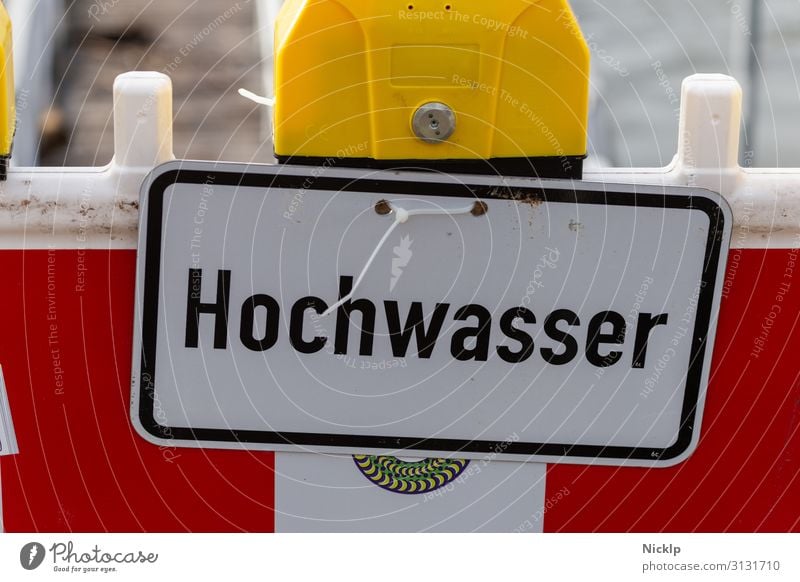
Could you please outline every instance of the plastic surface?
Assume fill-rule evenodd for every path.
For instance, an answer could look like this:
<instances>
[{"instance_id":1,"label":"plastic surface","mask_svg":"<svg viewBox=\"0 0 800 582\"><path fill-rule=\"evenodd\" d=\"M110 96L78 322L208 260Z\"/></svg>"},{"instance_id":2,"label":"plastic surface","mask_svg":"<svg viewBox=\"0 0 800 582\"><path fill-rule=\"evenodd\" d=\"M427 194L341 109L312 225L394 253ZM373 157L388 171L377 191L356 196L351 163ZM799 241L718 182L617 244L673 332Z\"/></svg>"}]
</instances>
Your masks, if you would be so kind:
<instances>
[{"instance_id":1,"label":"plastic surface","mask_svg":"<svg viewBox=\"0 0 800 582\"><path fill-rule=\"evenodd\" d=\"M12 168L0 191L5 203L0 212L0 268L13 275L2 289L0 354L21 454L0 459L5 525L8 531L269 531L284 524L295 505L284 496L286 480L276 482L274 467L281 471L282 454L157 448L137 437L129 421L135 256L139 186L152 165L171 159L170 80L160 75L127 74L115 87L115 159L105 168ZM635 468L547 466L546 494L528 507L541 521L519 519L518 531L704 531L800 531L795 507L800 491L800 362L791 348L800 341L800 288L793 285L782 301L784 315L774 326L757 358L753 354L786 273L796 263L800 238L800 169L742 169L735 158L742 94L733 79L698 75L685 81L681 112L681 153L668 168L615 168L586 172L590 180L639 184L691 185L719 190L733 206L737 224L725 283L703 434L697 453L681 466L654 472ZM441 500L487 499L498 490L482 484L486 470L422 506L433 514ZM349 457L342 461L364 483L364 495L395 495L370 484ZM313 516L324 499L309 495L304 516ZM319 494L322 488L294 483L297 490ZM325 475L318 482L336 484L337 474ZM527 489L540 484L519 475ZM516 497L501 491L504 506Z\"/></svg>"},{"instance_id":2,"label":"plastic surface","mask_svg":"<svg viewBox=\"0 0 800 582\"><path fill-rule=\"evenodd\" d=\"M481 0L414 0L371 2L360 0L288 0L278 16L275 41L275 143L276 155L390 160L523 158L542 156L583 156L586 152L589 81L589 50L566 0L510 1L487 3ZM425 143L413 134L412 118L419 107L428 102L442 102L455 111L458 129L443 143Z\"/></svg>"},{"instance_id":3,"label":"plastic surface","mask_svg":"<svg viewBox=\"0 0 800 582\"><path fill-rule=\"evenodd\" d=\"M0 4L0 157L6 158L10 155L14 134L16 114L15 107L14 76L13 69L12 36L11 22L4 5Z\"/></svg>"}]
</instances>

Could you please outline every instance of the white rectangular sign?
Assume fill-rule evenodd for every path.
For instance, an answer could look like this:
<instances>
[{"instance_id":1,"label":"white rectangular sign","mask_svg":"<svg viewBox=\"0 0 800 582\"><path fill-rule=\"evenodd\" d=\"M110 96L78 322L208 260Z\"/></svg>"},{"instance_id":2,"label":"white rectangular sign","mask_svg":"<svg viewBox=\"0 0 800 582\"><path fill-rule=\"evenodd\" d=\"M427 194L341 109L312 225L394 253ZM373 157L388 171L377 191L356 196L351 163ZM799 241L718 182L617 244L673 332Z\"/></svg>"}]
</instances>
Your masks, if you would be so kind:
<instances>
[{"instance_id":1,"label":"white rectangular sign","mask_svg":"<svg viewBox=\"0 0 800 582\"><path fill-rule=\"evenodd\" d=\"M143 186L138 265L132 420L143 437L161 445L483 458L488 454L507 460L668 466L684 460L697 445L732 221L730 209L720 196L700 189L610 185L565 181L174 161L156 169ZM355 288L354 296L327 316L323 313Z\"/></svg>"}]
</instances>

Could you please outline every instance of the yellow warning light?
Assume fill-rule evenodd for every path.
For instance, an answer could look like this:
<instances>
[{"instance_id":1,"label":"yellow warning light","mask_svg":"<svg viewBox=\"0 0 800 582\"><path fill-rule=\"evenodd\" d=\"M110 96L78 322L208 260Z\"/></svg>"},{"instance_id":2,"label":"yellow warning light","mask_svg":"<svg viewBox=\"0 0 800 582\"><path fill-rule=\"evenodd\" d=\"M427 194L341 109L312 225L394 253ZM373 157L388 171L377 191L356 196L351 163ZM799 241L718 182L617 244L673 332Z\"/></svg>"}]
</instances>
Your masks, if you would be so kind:
<instances>
[{"instance_id":1,"label":"yellow warning light","mask_svg":"<svg viewBox=\"0 0 800 582\"><path fill-rule=\"evenodd\" d=\"M589 50L567 0L403 0L287 0L276 24L274 128L276 154L281 160L303 158L356 158L368 160L488 160L572 157L581 159L586 155L589 81Z\"/></svg>"},{"instance_id":2,"label":"yellow warning light","mask_svg":"<svg viewBox=\"0 0 800 582\"><path fill-rule=\"evenodd\" d=\"M12 38L11 22L4 5L0 2L0 146L0 179L5 179L8 162L10 158L16 120L13 63Z\"/></svg>"}]
</instances>

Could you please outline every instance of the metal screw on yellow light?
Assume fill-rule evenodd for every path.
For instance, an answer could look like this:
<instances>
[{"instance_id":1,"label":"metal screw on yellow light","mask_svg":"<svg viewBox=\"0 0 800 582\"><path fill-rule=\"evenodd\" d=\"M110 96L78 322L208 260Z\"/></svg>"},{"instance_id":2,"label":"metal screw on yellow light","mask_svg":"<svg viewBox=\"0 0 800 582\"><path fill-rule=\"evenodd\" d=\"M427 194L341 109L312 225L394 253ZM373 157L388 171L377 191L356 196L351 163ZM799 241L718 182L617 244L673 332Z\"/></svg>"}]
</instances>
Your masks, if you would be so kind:
<instances>
[{"instance_id":1,"label":"metal screw on yellow light","mask_svg":"<svg viewBox=\"0 0 800 582\"><path fill-rule=\"evenodd\" d=\"M414 115L412 125L416 136L427 143L438 143L443 142L450 138L455 131L456 127L456 120L455 113L446 104L440 103L428 103L418 108Z\"/></svg>"},{"instance_id":2,"label":"metal screw on yellow light","mask_svg":"<svg viewBox=\"0 0 800 582\"><path fill-rule=\"evenodd\" d=\"M0 2L0 180L6 180L8 164L10 160L16 120L13 61L11 22L4 5Z\"/></svg>"},{"instance_id":3,"label":"metal screw on yellow light","mask_svg":"<svg viewBox=\"0 0 800 582\"><path fill-rule=\"evenodd\" d=\"M582 174L582 161L586 154L589 83L589 51L567 0L415 0L368 2L361 0L287 0L277 18L275 44L275 154L281 162L321 165L333 158L339 166L392 168L413 166L440 170L577 178Z\"/></svg>"}]
</instances>

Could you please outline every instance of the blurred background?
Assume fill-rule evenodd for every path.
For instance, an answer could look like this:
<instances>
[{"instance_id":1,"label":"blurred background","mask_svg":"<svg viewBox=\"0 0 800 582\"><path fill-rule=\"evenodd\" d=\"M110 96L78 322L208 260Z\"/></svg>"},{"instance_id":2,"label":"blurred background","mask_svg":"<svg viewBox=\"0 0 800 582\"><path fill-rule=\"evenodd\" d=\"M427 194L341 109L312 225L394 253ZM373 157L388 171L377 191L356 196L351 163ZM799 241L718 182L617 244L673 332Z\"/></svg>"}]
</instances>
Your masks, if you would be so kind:
<instances>
[{"instance_id":1,"label":"blurred background","mask_svg":"<svg viewBox=\"0 0 800 582\"><path fill-rule=\"evenodd\" d=\"M280 0L4 0L13 21L19 128L13 158L17 165L104 165L112 155L112 86L115 75L130 70L155 70L171 75L174 84L175 152L178 157L260 162L273 161L265 108L238 96L240 86L270 96L271 22ZM663 166L670 162L677 148L677 110L682 78L696 72L717 72L735 75L745 89L742 165L791 167L800 166L800 81L794 65L800 62L800 0L571 0L593 54L593 99L590 133L590 163L623 166Z\"/></svg>"}]
</instances>

